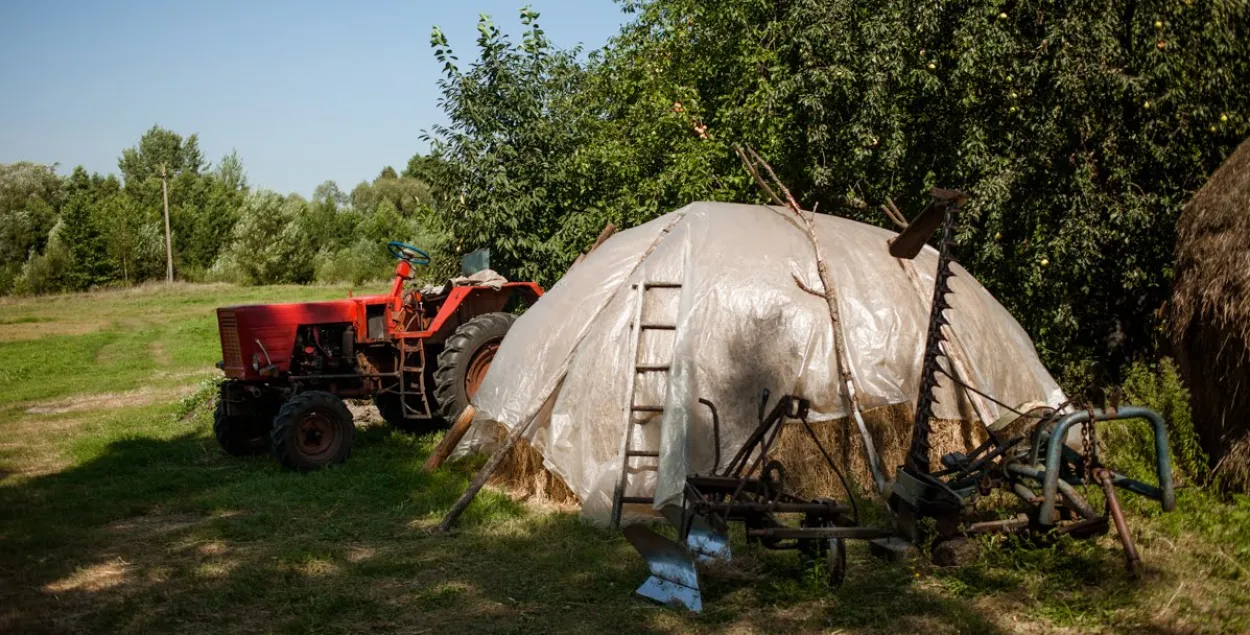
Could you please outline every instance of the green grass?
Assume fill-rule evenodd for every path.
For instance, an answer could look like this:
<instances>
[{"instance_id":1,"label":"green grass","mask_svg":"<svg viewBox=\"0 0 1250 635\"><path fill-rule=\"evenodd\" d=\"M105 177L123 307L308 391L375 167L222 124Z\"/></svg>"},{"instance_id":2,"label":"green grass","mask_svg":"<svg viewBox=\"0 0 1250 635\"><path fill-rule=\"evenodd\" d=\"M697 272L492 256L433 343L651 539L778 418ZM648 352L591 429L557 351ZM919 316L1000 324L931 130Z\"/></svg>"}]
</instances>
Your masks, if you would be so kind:
<instances>
[{"instance_id":1,"label":"green grass","mask_svg":"<svg viewBox=\"0 0 1250 635\"><path fill-rule=\"evenodd\" d=\"M636 599L631 592L647 576L642 561L619 535L586 526L573 514L529 506L487 489L449 537L429 532L465 486L479 460L457 463L431 476L418 469L437 439L408 437L374 425L360 429L350 462L311 475L283 471L268 457L241 459L224 456L211 437L208 404L218 351L212 308L221 304L342 297L347 289L283 287L244 289L218 285L158 288L0 302L0 632L401 633L644 633L789 632L793 633L1242 632L1250 629L1250 500L1223 500L1197 489L1181 490L1178 513L1164 514L1145 502L1125 499L1149 573L1141 583L1126 575L1113 534L1094 542L987 540L979 561L949 569L880 563L854 545L846 586L832 593L790 553L755 552L738 543L735 567L704 574L705 614L692 616Z\"/></svg>"}]
</instances>

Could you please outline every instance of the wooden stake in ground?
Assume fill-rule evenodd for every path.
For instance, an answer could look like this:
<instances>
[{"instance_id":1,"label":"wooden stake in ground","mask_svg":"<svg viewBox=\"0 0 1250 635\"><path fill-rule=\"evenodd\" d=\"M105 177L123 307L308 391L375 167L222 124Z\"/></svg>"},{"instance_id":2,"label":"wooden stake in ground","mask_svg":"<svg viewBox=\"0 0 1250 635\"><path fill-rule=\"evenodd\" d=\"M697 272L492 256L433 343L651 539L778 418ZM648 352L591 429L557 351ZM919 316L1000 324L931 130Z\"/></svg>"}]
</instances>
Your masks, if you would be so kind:
<instances>
[{"instance_id":1,"label":"wooden stake in ground","mask_svg":"<svg viewBox=\"0 0 1250 635\"><path fill-rule=\"evenodd\" d=\"M444 463L467 432L477 411L476 407L471 404L466 406L455 422L438 445L427 459L422 468L423 472L428 474L436 470Z\"/></svg>"},{"instance_id":2,"label":"wooden stake in ground","mask_svg":"<svg viewBox=\"0 0 1250 635\"><path fill-rule=\"evenodd\" d=\"M167 176L166 167L163 163L161 166L162 188L164 221L167 262L167 283L172 283L174 279L172 260L172 245L169 210L167 187Z\"/></svg>"},{"instance_id":3,"label":"wooden stake in ground","mask_svg":"<svg viewBox=\"0 0 1250 635\"><path fill-rule=\"evenodd\" d=\"M445 516L437 531L444 533L448 532L458 517L463 513L508 454L539 417L533 416L525 424L515 427L507 438L492 455L488 462L483 466L469 486Z\"/></svg>"}]
</instances>

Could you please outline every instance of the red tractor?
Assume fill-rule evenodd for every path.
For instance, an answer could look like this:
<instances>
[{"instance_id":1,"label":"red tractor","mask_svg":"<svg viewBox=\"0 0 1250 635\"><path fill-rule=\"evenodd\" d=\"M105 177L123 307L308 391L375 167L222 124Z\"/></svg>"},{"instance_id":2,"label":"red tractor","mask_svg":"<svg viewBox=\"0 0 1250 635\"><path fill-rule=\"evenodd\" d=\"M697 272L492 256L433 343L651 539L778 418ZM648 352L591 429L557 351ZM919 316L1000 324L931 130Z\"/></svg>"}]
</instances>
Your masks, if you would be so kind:
<instances>
[{"instance_id":1,"label":"red tractor","mask_svg":"<svg viewBox=\"0 0 1250 635\"><path fill-rule=\"evenodd\" d=\"M398 261L389 294L320 302L222 307L217 312L223 359L218 365L226 374L214 418L214 434L225 451L235 456L271 451L285 467L310 471L348 458L354 434L354 418L342 400L372 398L384 420L402 431L419 434L442 429L467 405L483 379L499 345L516 316L506 311L518 304L528 307L543 293L533 282L509 282L494 286L449 284L433 295L405 288L416 267L429 265L429 255L413 246L392 242L387 246Z\"/></svg>"}]
</instances>

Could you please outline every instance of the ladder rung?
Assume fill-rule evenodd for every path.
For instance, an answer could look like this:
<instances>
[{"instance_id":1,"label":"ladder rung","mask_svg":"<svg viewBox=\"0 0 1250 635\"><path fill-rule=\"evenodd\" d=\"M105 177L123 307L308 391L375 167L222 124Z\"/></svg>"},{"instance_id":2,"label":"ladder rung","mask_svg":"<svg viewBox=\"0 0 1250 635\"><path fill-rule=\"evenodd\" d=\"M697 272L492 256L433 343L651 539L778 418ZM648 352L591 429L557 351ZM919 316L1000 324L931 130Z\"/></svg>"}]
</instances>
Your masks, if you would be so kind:
<instances>
[{"instance_id":1,"label":"ladder rung","mask_svg":"<svg viewBox=\"0 0 1250 635\"><path fill-rule=\"evenodd\" d=\"M645 323L644 323L643 323L640 329L647 330L676 330L677 326L674 324Z\"/></svg>"},{"instance_id":2,"label":"ladder rung","mask_svg":"<svg viewBox=\"0 0 1250 635\"><path fill-rule=\"evenodd\" d=\"M635 412L655 412L659 413L664 411L664 407L656 405L636 405L631 407L631 410Z\"/></svg>"},{"instance_id":3,"label":"ladder rung","mask_svg":"<svg viewBox=\"0 0 1250 635\"><path fill-rule=\"evenodd\" d=\"M622 504L649 504L654 502L654 497L628 496L622 496L620 500Z\"/></svg>"},{"instance_id":4,"label":"ladder rung","mask_svg":"<svg viewBox=\"0 0 1250 635\"><path fill-rule=\"evenodd\" d=\"M670 368L670 364L647 364L645 365L640 365L636 366L636 371L641 372L649 372L668 371Z\"/></svg>"},{"instance_id":5,"label":"ladder rung","mask_svg":"<svg viewBox=\"0 0 1250 635\"><path fill-rule=\"evenodd\" d=\"M644 282L644 288L679 288L683 285L678 282Z\"/></svg>"},{"instance_id":6,"label":"ladder rung","mask_svg":"<svg viewBox=\"0 0 1250 635\"><path fill-rule=\"evenodd\" d=\"M659 451L627 451L626 454L627 457L644 457L659 458Z\"/></svg>"}]
</instances>

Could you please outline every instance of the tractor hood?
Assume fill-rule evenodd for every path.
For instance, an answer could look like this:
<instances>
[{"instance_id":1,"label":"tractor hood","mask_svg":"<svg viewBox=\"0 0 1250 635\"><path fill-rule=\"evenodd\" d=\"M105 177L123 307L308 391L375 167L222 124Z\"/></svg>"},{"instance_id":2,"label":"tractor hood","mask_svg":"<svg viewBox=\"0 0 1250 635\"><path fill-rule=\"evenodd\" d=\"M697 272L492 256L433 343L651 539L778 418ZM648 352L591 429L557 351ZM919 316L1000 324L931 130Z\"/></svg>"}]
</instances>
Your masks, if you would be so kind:
<instances>
[{"instance_id":1,"label":"tractor hood","mask_svg":"<svg viewBox=\"0 0 1250 635\"><path fill-rule=\"evenodd\" d=\"M369 329L369 317L376 317L380 324L389 297L384 295L318 302L231 306L216 309L222 350L222 369L228 378L243 379L261 379L260 369L272 366L279 372L286 372L289 367L298 328L302 325L333 324L350 323L358 329Z\"/></svg>"}]
</instances>

